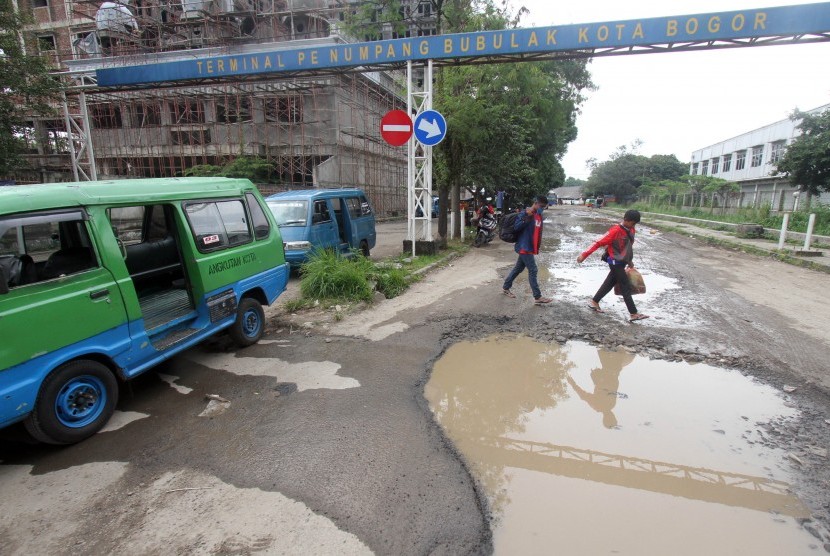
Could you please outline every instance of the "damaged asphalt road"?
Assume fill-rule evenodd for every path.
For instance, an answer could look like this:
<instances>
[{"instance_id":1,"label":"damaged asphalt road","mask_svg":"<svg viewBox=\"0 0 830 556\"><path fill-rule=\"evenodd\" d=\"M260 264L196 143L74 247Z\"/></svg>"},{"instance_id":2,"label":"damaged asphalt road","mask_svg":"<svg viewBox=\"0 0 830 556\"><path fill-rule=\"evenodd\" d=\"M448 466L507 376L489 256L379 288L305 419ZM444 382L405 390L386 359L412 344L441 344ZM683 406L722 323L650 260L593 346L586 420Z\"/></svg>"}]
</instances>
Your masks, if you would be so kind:
<instances>
[{"instance_id":1,"label":"damaged asphalt road","mask_svg":"<svg viewBox=\"0 0 830 556\"><path fill-rule=\"evenodd\" d=\"M720 250L674 234L661 234L639 226L636 263L656 288L637 300L640 310L653 318L633 325L624 320L622 301L606 297L606 314L591 313L584 304L605 276L597 253L580 268L574 258L611 223L599 215L563 206L547 212L546 240L539 260L543 293L556 299L550 307L532 307L525 274L516 279L516 300L500 295L501 280L515 260L512 246L496 241L432 272L405 295L335 321L330 313L280 314L264 343L233 353L219 340L172 360L125 389L117 416L121 425L76 446L57 448L25 444L10 430L0 444L0 487L4 493L0 523L0 552L103 553L145 554L155 552L234 553L460 554L492 551L487 503L459 455L433 419L422 393L433 364L450 345L499 333L520 333L544 342L562 343L576 339L611 348L620 346L653 359L696 361L737 369L779 389L800 412L798 418L765 424L767 442L792 454L796 493L814 514L804 525L813 529L819 546L828 543L830 470L819 448L830 448L828 355L830 318L815 310L815 299L825 295L826 275L747 255ZM229 402L204 417L210 394Z\"/></svg>"}]
</instances>

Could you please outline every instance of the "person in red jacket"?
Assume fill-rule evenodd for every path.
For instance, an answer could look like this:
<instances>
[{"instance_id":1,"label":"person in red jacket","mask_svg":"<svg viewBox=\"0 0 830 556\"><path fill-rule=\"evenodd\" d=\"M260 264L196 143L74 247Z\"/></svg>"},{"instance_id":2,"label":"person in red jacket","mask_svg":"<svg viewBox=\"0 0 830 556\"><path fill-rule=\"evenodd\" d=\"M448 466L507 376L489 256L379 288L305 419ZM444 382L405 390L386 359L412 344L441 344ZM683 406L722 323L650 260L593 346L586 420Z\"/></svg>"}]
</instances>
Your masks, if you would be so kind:
<instances>
[{"instance_id":1,"label":"person in red jacket","mask_svg":"<svg viewBox=\"0 0 830 556\"><path fill-rule=\"evenodd\" d=\"M619 283L623 298L630 315L628 319L632 322L648 318L648 316L638 312L631 294L631 285L625 270L626 266L633 268L633 248L635 229L641 218L639 211L635 210L628 210L624 215L622 223L612 226L606 234L578 256L577 262L581 263L595 251L601 247L605 247L605 252L602 258L609 266L609 273L605 280L589 303L589 307L597 312L603 312L599 304L603 297L612 290L615 284Z\"/></svg>"}]
</instances>

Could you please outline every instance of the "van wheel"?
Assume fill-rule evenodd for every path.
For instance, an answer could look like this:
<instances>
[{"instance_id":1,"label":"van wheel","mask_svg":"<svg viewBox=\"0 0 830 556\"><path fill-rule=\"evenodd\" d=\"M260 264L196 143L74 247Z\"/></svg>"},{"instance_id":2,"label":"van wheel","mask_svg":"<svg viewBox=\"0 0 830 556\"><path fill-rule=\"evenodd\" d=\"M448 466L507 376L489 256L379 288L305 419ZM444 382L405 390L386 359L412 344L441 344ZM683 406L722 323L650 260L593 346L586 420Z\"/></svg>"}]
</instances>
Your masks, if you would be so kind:
<instances>
[{"instance_id":1,"label":"van wheel","mask_svg":"<svg viewBox=\"0 0 830 556\"><path fill-rule=\"evenodd\" d=\"M113 414L118 397L118 383L112 372L103 364L90 360L75 360L62 365L48 375L41 386L34 409L25 421L25 428L36 440L51 444L71 444L79 442L98 432L107 422Z\"/></svg>"},{"instance_id":2,"label":"van wheel","mask_svg":"<svg viewBox=\"0 0 830 556\"><path fill-rule=\"evenodd\" d=\"M264 311L260 303L255 299L248 297L241 300L237 310L237 317L235 321L229 329L229 335L236 344L241 347L246 347L258 342L264 332L264 326L265 320Z\"/></svg>"},{"instance_id":3,"label":"van wheel","mask_svg":"<svg viewBox=\"0 0 830 556\"><path fill-rule=\"evenodd\" d=\"M363 240L360 244L360 250L363 255L363 256L368 258L370 255L370 249L367 241Z\"/></svg>"}]
</instances>

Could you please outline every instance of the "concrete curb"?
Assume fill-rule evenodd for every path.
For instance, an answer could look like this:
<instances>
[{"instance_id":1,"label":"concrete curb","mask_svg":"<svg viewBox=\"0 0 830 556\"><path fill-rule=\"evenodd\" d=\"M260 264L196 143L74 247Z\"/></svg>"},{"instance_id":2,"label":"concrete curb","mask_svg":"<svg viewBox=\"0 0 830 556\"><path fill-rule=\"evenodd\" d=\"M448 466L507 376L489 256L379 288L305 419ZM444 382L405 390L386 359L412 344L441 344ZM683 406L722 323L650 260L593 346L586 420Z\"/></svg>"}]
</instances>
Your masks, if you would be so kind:
<instances>
[{"instance_id":1,"label":"concrete curb","mask_svg":"<svg viewBox=\"0 0 830 556\"><path fill-rule=\"evenodd\" d=\"M426 274L430 271L440 266L446 265L451 261L462 256L467 253L461 253L453 251L454 252L449 253L444 257L428 265L413 272L412 275L417 276L421 276Z\"/></svg>"}]
</instances>

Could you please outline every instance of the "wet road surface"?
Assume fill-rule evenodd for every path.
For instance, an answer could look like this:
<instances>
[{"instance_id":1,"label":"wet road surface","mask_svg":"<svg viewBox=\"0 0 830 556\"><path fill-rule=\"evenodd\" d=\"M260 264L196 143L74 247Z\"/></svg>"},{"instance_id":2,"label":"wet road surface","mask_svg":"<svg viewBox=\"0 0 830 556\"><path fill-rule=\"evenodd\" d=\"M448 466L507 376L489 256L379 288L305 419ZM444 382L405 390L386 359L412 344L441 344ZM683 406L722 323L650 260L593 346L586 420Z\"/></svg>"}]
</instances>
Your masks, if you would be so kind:
<instances>
[{"instance_id":1,"label":"wet road surface","mask_svg":"<svg viewBox=\"0 0 830 556\"><path fill-rule=\"evenodd\" d=\"M728 524L778 542L797 555L805 546L829 544L827 499L828 397L820 387L829 351L826 335L801 332L794 318L760 302L751 286L757 271L782 272L773 261L753 260L745 272L732 254L696 246L682 237L640 229L636 259L650 289L637 303L652 319L629 325L621 300L609 295L603 316L590 312L584 302L606 275L598 255L578 267L574 258L611 223L583 210L552 211L539 261L544 293L556 298L552 307L533 307L524 274L515 281L516 300L500 295L501 280L515 260L512 246L496 241L430 274L404 295L338 321L324 312L294 316L276 312L266 342L233 352L220 340L179 356L126 387L110 429L75 447L30 446L9 430L0 441L0 553L114 553L449 554L531 551L550 544L538 535L564 529L562 544L589 553L629 549L648 537L658 546L685 546L699 520L715 540ZM516 405L497 399L471 430L496 443L492 477L481 477L461 444L435 420L423 392L434 367L455 351L496 336L543 346L538 353L566 366L571 357L580 362L562 371L552 363L544 373L513 381L481 372ZM722 549L757 546L726 531ZM511 359L534 351L524 344L509 348ZM732 481L763 485L761 492L732 485ZM798 275L804 292L811 291L811 276ZM812 322L816 331L829 329L818 315ZM798 389L782 395L787 383ZM554 489L556 496L534 496Z\"/></svg>"}]
</instances>

